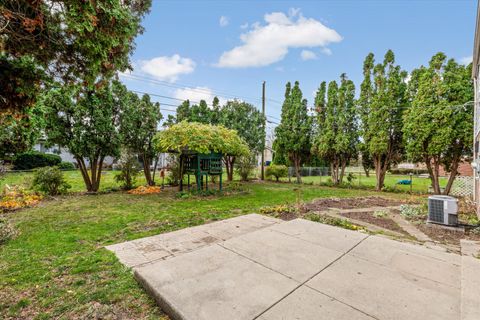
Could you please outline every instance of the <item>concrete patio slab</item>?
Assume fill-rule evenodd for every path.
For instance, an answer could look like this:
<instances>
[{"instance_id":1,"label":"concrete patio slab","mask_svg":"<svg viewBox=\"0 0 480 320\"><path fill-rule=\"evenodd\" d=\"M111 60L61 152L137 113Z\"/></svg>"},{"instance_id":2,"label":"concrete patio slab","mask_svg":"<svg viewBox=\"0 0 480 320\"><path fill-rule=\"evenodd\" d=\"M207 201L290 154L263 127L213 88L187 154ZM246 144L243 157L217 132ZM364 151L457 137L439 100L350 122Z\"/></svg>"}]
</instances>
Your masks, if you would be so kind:
<instances>
[{"instance_id":1,"label":"concrete patio slab","mask_svg":"<svg viewBox=\"0 0 480 320\"><path fill-rule=\"evenodd\" d=\"M140 239L109 247L125 265L132 266L136 278L156 300L162 309L174 320L207 319L211 320L236 319L256 320L293 319L313 320L322 319L436 319L468 320L479 319L480 260L475 257L478 251L471 243L465 243L464 256L431 249L425 246L397 241L299 219L286 222L257 215L248 215L166 234Z\"/></svg>"},{"instance_id":2,"label":"concrete patio slab","mask_svg":"<svg viewBox=\"0 0 480 320\"><path fill-rule=\"evenodd\" d=\"M139 239L105 247L116 254L121 263L129 267L134 267L162 259L166 259L212 244L221 242L235 236L241 235L279 223L282 220L256 214L251 214L215 222L172 232Z\"/></svg>"},{"instance_id":3,"label":"concrete patio slab","mask_svg":"<svg viewBox=\"0 0 480 320\"><path fill-rule=\"evenodd\" d=\"M335 227L328 225L305 220L303 219L296 219L276 225L270 229L287 234L297 238L303 240L331 249L345 253L368 236L367 234Z\"/></svg>"},{"instance_id":4,"label":"concrete patio slab","mask_svg":"<svg viewBox=\"0 0 480 320\"><path fill-rule=\"evenodd\" d=\"M373 318L354 308L316 291L306 286L302 286L270 309L257 319L262 320L319 320L329 320L333 319L338 320L372 320Z\"/></svg>"},{"instance_id":5,"label":"concrete patio slab","mask_svg":"<svg viewBox=\"0 0 480 320\"><path fill-rule=\"evenodd\" d=\"M410 274L392 269L376 263L347 255L305 284L310 287L379 319L458 319L460 314L460 289L437 282L414 276Z\"/></svg>"},{"instance_id":6,"label":"concrete patio slab","mask_svg":"<svg viewBox=\"0 0 480 320\"><path fill-rule=\"evenodd\" d=\"M171 259L156 262L135 269L135 276L154 297L161 307L175 319L197 319L201 320L224 319L234 320L247 319L252 319L297 287L298 283L280 274L251 261L218 245L214 245L196 250Z\"/></svg>"},{"instance_id":7,"label":"concrete patio slab","mask_svg":"<svg viewBox=\"0 0 480 320\"><path fill-rule=\"evenodd\" d=\"M461 280L461 320L476 320L480 319L480 258L480 242L461 240L462 255Z\"/></svg>"},{"instance_id":8,"label":"concrete patio slab","mask_svg":"<svg viewBox=\"0 0 480 320\"><path fill-rule=\"evenodd\" d=\"M286 234L267 229L268 230L260 230L228 240L221 245L260 264L280 273L299 282L303 282L312 277L322 269L341 256L341 252L326 248L294 237Z\"/></svg>"},{"instance_id":9,"label":"concrete patio slab","mask_svg":"<svg viewBox=\"0 0 480 320\"><path fill-rule=\"evenodd\" d=\"M453 287L460 288L460 256L455 254L433 250L422 246L378 237L370 237L350 251L351 255L376 263L383 265L402 273L406 273L416 277L420 277L448 285Z\"/></svg>"}]
</instances>

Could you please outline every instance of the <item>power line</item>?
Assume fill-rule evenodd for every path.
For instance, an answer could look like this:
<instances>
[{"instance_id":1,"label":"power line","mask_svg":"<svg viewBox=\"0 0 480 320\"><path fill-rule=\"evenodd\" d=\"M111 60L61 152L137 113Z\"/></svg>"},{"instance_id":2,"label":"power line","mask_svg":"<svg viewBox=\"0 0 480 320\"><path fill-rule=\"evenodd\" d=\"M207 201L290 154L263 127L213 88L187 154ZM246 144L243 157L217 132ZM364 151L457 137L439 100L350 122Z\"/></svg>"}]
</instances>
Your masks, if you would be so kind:
<instances>
[{"instance_id":1,"label":"power line","mask_svg":"<svg viewBox=\"0 0 480 320\"><path fill-rule=\"evenodd\" d=\"M250 100L254 100L260 103L262 99L253 97L248 97L210 88L209 89L205 89L189 85L177 83L172 83L165 81L143 76L136 74L122 74L122 77L126 77L134 80L141 81L146 81L167 87L179 89L187 89L190 91L204 93L209 93L207 94L215 93L222 96L233 98L239 98L247 102Z\"/></svg>"}]
</instances>

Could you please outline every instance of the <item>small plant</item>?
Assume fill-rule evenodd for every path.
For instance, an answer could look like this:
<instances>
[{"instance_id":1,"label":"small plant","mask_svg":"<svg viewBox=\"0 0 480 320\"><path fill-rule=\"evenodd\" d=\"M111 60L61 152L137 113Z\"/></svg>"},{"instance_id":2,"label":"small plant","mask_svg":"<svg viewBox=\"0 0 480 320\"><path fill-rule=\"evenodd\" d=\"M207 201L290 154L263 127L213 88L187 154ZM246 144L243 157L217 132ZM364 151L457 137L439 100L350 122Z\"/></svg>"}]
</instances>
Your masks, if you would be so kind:
<instances>
[{"instance_id":1,"label":"small plant","mask_svg":"<svg viewBox=\"0 0 480 320\"><path fill-rule=\"evenodd\" d=\"M32 189L36 190L52 196L60 194L66 193L71 186L65 181L62 171L58 167L54 166L55 167L45 167L35 170L32 182Z\"/></svg>"},{"instance_id":2,"label":"small plant","mask_svg":"<svg viewBox=\"0 0 480 320\"><path fill-rule=\"evenodd\" d=\"M400 208L400 214L405 217L408 218L413 218L423 216L424 214L423 210L419 207L417 206L405 205L401 205Z\"/></svg>"},{"instance_id":3,"label":"small plant","mask_svg":"<svg viewBox=\"0 0 480 320\"><path fill-rule=\"evenodd\" d=\"M236 167L236 171L240 176L242 181L248 181L248 178L251 174L255 167L255 161L254 157L250 154L245 156L241 156L237 158Z\"/></svg>"},{"instance_id":4,"label":"small plant","mask_svg":"<svg viewBox=\"0 0 480 320\"><path fill-rule=\"evenodd\" d=\"M12 239L18 234L17 230L4 218L0 218L0 245L3 244Z\"/></svg>"},{"instance_id":5,"label":"small plant","mask_svg":"<svg viewBox=\"0 0 480 320\"><path fill-rule=\"evenodd\" d=\"M287 205L276 205L278 206L273 206L260 208L260 213L265 214L276 216L283 213L295 213L297 212L297 208Z\"/></svg>"},{"instance_id":6,"label":"small plant","mask_svg":"<svg viewBox=\"0 0 480 320\"><path fill-rule=\"evenodd\" d=\"M388 212L384 210L377 210L379 211L375 211L373 214L375 217L380 218L388 216Z\"/></svg>"},{"instance_id":7,"label":"small plant","mask_svg":"<svg viewBox=\"0 0 480 320\"><path fill-rule=\"evenodd\" d=\"M363 227L352 224L349 220L345 219L338 218L327 216L329 215L324 215L316 214L312 213L305 216L305 218L312 221L331 225L340 227L351 230L364 230L364 228Z\"/></svg>"},{"instance_id":8,"label":"small plant","mask_svg":"<svg viewBox=\"0 0 480 320\"><path fill-rule=\"evenodd\" d=\"M347 181L347 182L349 185L353 184L354 180L358 178L351 172L350 171L346 177Z\"/></svg>"},{"instance_id":9,"label":"small plant","mask_svg":"<svg viewBox=\"0 0 480 320\"><path fill-rule=\"evenodd\" d=\"M285 177L287 177L288 173L288 168L284 165L277 165L273 164L267 167L266 166L265 173L267 178L275 177L276 181L278 182L280 178Z\"/></svg>"},{"instance_id":10,"label":"small plant","mask_svg":"<svg viewBox=\"0 0 480 320\"><path fill-rule=\"evenodd\" d=\"M129 190L135 187L136 180L140 170L140 165L135 155L127 151L123 151L119 160L118 164L120 171L115 177L116 181L121 183L123 190Z\"/></svg>"}]
</instances>

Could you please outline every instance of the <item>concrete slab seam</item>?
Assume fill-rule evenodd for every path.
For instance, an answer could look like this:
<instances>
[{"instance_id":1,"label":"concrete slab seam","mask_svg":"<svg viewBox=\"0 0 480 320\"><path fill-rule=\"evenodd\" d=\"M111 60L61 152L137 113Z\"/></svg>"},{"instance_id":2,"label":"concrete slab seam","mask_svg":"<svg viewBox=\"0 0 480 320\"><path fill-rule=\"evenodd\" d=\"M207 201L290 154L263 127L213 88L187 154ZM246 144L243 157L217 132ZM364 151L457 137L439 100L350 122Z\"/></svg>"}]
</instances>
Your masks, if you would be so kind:
<instances>
[{"instance_id":1,"label":"concrete slab seam","mask_svg":"<svg viewBox=\"0 0 480 320\"><path fill-rule=\"evenodd\" d=\"M251 320L255 320L257 319L275 306L287 297L304 285L309 281L328 268L341 259L365 240L370 237L369 234L368 236L362 239L348 250L319 271L307 279L285 295L285 296L281 298ZM371 315L366 314L370 317ZM366 312L361 312L364 313Z\"/></svg>"}]
</instances>

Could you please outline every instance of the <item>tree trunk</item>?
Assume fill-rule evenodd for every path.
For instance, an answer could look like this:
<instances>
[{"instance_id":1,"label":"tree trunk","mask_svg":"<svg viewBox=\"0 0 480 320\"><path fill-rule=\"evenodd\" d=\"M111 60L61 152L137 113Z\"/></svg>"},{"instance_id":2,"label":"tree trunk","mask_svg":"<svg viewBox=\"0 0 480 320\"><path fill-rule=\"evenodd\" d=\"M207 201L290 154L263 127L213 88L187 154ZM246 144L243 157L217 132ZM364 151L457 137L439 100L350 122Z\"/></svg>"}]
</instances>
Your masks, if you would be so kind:
<instances>
[{"instance_id":1,"label":"tree trunk","mask_svg":"<svg viewBox=\"0 0 480 320\"><path fill-rule=\"evenodd\" d=\"M346 167L347 161L348 160L344 159L341 162L341 170L340 174L339 183L342 184L343 182L344 175Z\"/></svg>"},{"instance_id":2,"label":"tree trunk","mask_svg":"<svg viewBox=\"0 0 480 320\"><path fill-rule=\"evenodd\" d=\"M436 157L425 157L425 161L429 175L431 180L431 184L434 194L441 194L441 191L439 183L439 167L438 158Z\"/></svg>"},{"instance_id":3,"label":"tree trunk","mask_svg":"<svg viewBox=\"0 0 480 320\"><path fill-rule=\"evenodd\" d=\"M155 184L152 178L151 169L150 170L151 161L150 157L148 157L144 152L142 155L143 169L146 181L149 186L154 186Z\"/></svg>"},{"instance_id":4,"label":"tree trunk","mask_svg":"<svg viewBox=\"0 0 480 320\"><path fill-rule=\"evenodd\" d=\"M366 167L364 167L364 171L367 178L370 177L370 169Z\"/></svg>"},{"instance_id":5,"label":"tree trunk","mask_svg":"<svg viewBox=\"0 0 480 320\"><path fill-rule=\"evenodd\" d=\"M82 156L76 156L75 159L76 160L82 175L88 193L94 193L98 192L100 184L102 168L103 164L104 158L103 156L96 156L90 159L90 169L89 171Z\"/></svg>"},{"instance_id":6,"label":"tree trunk","mask_svg":"<svg viewBox=\"0 0 480 320\"><path fill-rule=\"evenodd\" d=\"M234 163L236 158L233 156L225 156L224 159L224 161L227 173L227 180L229 181L233 181Z\"/></svg>"},{"instance_id":7,"label":"tree trunk","mask_svg":"<svg viewBox=\"0 0 480 320\"><path fill-rule=\"evenodd\" d=\"M179 168L179 180L180 178L179 185L179 191L183 191L183 159L183 155L180 155L179 158L179 163L180 161Z\"/></svg>"},{"instance_id":8,"label":"tree trunk","mask_svg":"<svg viewBox=\"0 0 480 320\"><path fill-rule=\"evenodd\" d=\"M385 166L382 160L382 155L376 155L373 157L376 177L376 183L375 190L377 191L381 191L384 185L385 172L384 168Z\"/></svg>"},{"instance_id":9,"label":"tree trunk","mask_svg":"<svg viewBox=\"0 0 480 320\"><path fill-rule=\"evenodd\" d=\"M293 159L295 171L296 179L298 184L302 183L302 180L300 172L300 156L296 155L293 155Z\"/></svg>"},{"instance_id":10,"label":"tree trunk","mask_svg":"<svg viewBox=\"0 0 480 320\"><path fill-rule=\"evenodd\" d=\"M76 156L75 158L77 162L79 168L81 172L86 188L88 192L91 192L92 188L92 183L88 173L88 170L82 157L78 157Z\"/></svg>"},{"instance_id":11,"label":"tree trunk","mask_svg":"<svg viewBox=\"0 0 480 320\"><path fill-rule=\"evenodd\" d=\"M455 179L458 174L458 169L460 161L459 157L454 157L454 158L452 161L450 175L446 186L444 192L445 195L448 195L451 191L451 189L453 185Z\"/></svg>"}]
</instances>

